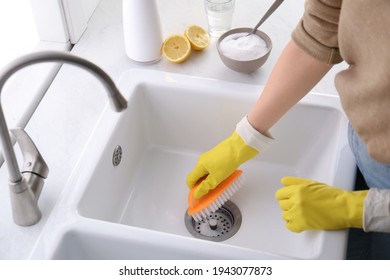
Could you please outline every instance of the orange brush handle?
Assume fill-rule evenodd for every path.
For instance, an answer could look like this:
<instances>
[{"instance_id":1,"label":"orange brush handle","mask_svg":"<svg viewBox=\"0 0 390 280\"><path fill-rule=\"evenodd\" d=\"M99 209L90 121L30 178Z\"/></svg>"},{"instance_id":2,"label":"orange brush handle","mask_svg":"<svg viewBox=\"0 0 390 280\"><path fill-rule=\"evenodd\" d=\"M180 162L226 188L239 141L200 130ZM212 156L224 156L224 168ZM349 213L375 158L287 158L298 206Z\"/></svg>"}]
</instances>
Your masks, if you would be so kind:
<instances>
[{"instance_id":1,"label":"orange brush handle","mask_svg":"<svg viewBox=\"0 0 390 280\"><path fill-rule=\"evenodd\" d=\"M199 185L207 176L200 179L195 186L191 189L188 197L188 201L189 207L187 212L190 216L204 209L215 201L243 172L242 170L235 170L232 174L223 181L215 188L211 190L205 195L198 199L194 198L193 194L195 190Z\"/></svg>"}]
</instances>

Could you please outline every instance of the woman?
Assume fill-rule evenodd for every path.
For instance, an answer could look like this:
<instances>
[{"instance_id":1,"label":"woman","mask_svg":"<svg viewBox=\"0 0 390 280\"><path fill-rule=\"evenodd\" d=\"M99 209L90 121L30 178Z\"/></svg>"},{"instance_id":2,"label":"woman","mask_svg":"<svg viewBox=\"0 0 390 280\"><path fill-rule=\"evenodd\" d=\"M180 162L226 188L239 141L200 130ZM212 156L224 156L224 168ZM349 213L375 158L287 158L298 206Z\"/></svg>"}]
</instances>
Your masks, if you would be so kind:
<instances>
[{"instance_id":1,"label":"woman","mask_svg":"<svg viewBox=\"0 0 390 280\"><path fill-rule=\"evenodd\" d=\"M316 229L321 230L333 230L349 228L361 228L368 232L390 233L390 62L390 16L390 1L386 0L307 0L305 6L305 12L300 22L292 34L292 40L288 43L277 62L259 99L249 113L238 124L234 133L211 150L201 155L193 171L188 175L187 183L190 188L202 177L208 173L207 179L203 181L195 196L200 197L212 189L233 172L239 165L255 156L274 141L268 131L282 116L314 87L331 68L335 64L344 60L349 64L349 68L337 74L335 82L344 109L350 121L349 134L349 141L357 163L370 189L350 192L307 179L292 177L282 178L283 187L277 191L276 196L282 209L287 228L294 232ZM380 234L379 250L373 251L371 257L378 258L390 258L390 251L383 250L390 239L388 234Z\"/></svg>"}]
</instances>

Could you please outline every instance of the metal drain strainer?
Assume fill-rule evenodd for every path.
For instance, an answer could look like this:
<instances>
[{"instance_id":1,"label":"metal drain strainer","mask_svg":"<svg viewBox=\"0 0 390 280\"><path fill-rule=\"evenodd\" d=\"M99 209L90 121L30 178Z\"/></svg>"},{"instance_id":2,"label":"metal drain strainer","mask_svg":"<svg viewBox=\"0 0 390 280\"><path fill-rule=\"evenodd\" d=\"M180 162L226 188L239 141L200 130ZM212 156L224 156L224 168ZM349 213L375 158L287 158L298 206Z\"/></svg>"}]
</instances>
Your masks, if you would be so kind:
<instances>
[{"instance_id":1,"label":"metal drain strainer","mask_svg":"<svg viewBox=\"0 0 390 280\"><path fill-rule=\"evenodd\" d=\"M223 241L233 236L239 229L241 224L242 218L241 213L237 206L231 201L227 201L221 208L204 219L198 222L197 222L190 216L186 212L185 219L185 224L187 229L194 237L218 242Z\"/></svg>"}]
</instances>

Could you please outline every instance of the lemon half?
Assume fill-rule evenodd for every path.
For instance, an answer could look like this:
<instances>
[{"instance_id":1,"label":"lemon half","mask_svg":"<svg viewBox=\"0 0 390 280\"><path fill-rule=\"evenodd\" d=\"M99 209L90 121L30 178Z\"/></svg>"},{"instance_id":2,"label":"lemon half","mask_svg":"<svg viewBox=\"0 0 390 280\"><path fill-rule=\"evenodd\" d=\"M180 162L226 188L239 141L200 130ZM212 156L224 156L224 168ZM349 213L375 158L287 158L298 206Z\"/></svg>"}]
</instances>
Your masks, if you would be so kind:
<instances>
[{"instance_id":1,"label":"lemon half","mask_svg":"<svg viewBox=\"0 0 390 280\"><path fill-rule=\"evenodd\" d=\"M191 50L191 45L189 41L185 36L179 34L175 34L170 36L164 41L162 48L162 53L165 58L170 61L176 63L180 63L186 60L190 54Z\"/></svg>"},{"instance_id":2,"label":"lemon half","mask_svg":"<svg viewBox=\"0 0 390 280\"><path fill-rule=\"evenodd\" d=\"M195 50L202 50L206 48L209 45L210 41L210 37L207 31L201 27L197 25L189 25L185 30L184 34L186 38L190 41L191 47Z\"/></svg>"}]
</instances>

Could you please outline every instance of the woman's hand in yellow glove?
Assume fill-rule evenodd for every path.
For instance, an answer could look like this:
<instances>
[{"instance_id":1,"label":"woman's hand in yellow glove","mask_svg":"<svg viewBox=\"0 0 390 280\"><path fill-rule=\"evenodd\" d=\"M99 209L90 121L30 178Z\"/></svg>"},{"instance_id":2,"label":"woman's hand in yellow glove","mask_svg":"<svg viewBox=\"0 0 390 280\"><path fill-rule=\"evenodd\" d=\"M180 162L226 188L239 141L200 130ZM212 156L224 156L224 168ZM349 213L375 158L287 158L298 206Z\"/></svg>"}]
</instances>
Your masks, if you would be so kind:
<instances>
[{"instance_id":1,"label":"woman's hand in yellow glove","mask_svg":"<svg viewBox=\"0 0 390 280\"><path fill-rule=\"evenodd\" d=\"M236 126L236 131L229 137L207 152L201 155L194 169L188 176L186 182L189 188L191 188L203 177L208 176L202 182L194 193L195 198L199 198L206 194L234 172L241 164L257 155L261 151L265 149L273 139L264 136L252 127L245 116Z\"/></svg>"},{"instance_id":2,"label":"woman's hand in yellow glove","mask_svg":"<svg viewBox=\"0 0 390 280\"><path fill-rule=\"evenodd\" d=\"M335 230L349 228L362 228L363 218L363 209L364 201L368 191L347 191L308 179L293 177L285 177L280 180L284 186L276 192L276 199L279 200L280 207L283 211L282 217L286 222L286 227L293 232L301 232L305 230Z\"/></svg>"}]
</instances>

